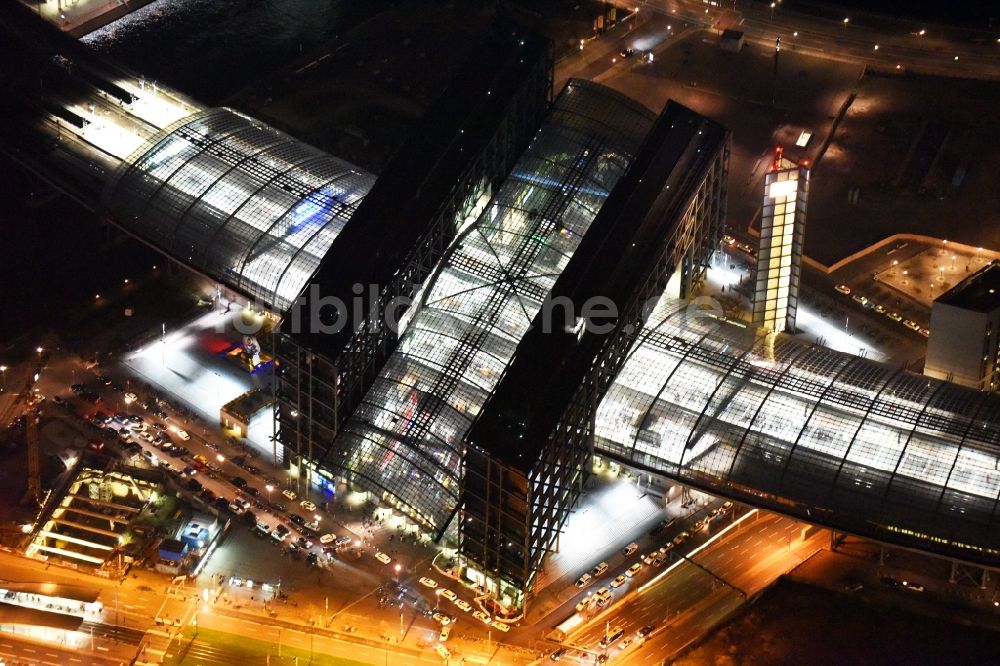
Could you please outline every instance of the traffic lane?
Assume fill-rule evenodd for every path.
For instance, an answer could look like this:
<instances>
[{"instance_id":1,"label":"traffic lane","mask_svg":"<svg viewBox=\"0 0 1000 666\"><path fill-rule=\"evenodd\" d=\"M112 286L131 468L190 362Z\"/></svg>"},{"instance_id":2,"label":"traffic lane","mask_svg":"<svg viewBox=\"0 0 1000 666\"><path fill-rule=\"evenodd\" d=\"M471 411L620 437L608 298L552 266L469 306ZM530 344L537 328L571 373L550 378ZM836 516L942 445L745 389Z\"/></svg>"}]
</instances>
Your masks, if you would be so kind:
<instances>
[{"instance_id":1,"label":"traffic lane","mask_svg":"<svg viewBox=\"0 0 1000 666\"><path fill-rule=\"evenodd\" d=\"M106 647L108 654L95 653L89 654L77 649L68 649L39 642L20 641L9 635L5 635L0 643L0 655L9 663L41 664L45 666L65 666L69 664L84 666L93 664L100 665L108 664L117 666L123 662L122 656L111 656L110 651ZM129 653L127 660L132 657Z\"/></svg>"},{"instance_id":2,"label":"traffic lane","mask_svg":"<svg viewBox=\"0 0 1000 666\"><path fill-rule=\"evenodd\" d=\"M749 525L695 556L695 561L704 568L691 564L678 567L660 582L629 600L606 616L613 625L617 622L624 624L637 617L643 620L661 620L672 611L676 612L703 594L708 593L724 585L705 569L724 579L728 572L713 570L713 566L717 566L716 558L734 553L738 554L745 553L752 547L760 547L762 534L779 534L788 529L788 525L776 525L779 517L769 514L757 513L760 517ZM600 632L591 635L601 636Z\"/></svg>"}]
</instances>

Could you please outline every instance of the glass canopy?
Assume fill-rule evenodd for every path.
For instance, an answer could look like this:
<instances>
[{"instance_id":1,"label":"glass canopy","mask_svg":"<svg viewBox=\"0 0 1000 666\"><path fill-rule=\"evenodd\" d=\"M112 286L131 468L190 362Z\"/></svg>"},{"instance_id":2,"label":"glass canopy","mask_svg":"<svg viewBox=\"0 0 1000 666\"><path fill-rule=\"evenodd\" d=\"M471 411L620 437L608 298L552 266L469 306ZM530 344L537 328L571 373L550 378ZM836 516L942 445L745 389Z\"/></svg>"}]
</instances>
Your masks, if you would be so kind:
<instances>
[{"instance_id":1,"label":"glass canopy","mask_svg":"<svg viewBox=\"0 0 1000 666\"><path fill-rule=\"evenodd\" d=\"M105 192L105 207L121 226L162 250L277 313L287 312L374 181L376 177L249 117L226 108L214 108L187 117L166 128L124 161Z\"/></svg>"},{"instance_id":2,"label":"glass canopy","mask_svg":"<svg viewBox=\"0 0 1000 666\"><path fill-rule=\"evenodd\" d=\"M596 418L595 451L710 489L858 534L898 540L975 559L1000 559L1000 518L997 513L1000 490L1000 398L783 336L763 335L720 322L679 302L665 299L658 304L625 366L600 405Z\"/></svg>"},{"instance_id":3,"label":"glass canopy","mask_svg":"<svg viewBox=\"0 0 1000 666\"><path fill-rule=\"evenodd\" d=\"M516 348L542 303L654 121L654 115L636 103L601 86L573 80L560 94L549 115L506 181L478 219L462 231L423 290L420 304L394 353L322 462L324 466L351 470L355 479L383 491L384 497L432 532L441 532L457 504L465 435L515 353Z\"/></svg>"}]
</instances>

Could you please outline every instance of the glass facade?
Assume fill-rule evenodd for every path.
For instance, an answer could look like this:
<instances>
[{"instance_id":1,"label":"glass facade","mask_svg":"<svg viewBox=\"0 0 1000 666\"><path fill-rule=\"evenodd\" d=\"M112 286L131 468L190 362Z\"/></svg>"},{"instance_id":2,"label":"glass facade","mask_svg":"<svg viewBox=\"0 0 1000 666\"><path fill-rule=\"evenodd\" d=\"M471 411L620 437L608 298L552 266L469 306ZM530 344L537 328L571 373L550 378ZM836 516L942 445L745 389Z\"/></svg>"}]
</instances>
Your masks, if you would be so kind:
<instances>
[{"instance_id":1,"label":"glass facade","mask_svg":"<svg viewBox=\"0 0 1000 666\"><path fill-rule=\"evenodd\" d=\"M111 216L124 228L185 263L276 312L285 312L317 269L325 254L373 183L376 177L249 117L225 108L214 108L189 116L166 128L122 163L104 194L104 204Z\"/></svg>"},{"instance_id":2,"label":"glass facade","mask_svg":"<svg viewBox=\"0 0 1000 666\"><path fill-rule=\"evenodd\" d=\"M997 515L1000 473L1000 398L782 336L722 324L677 301L662 299L601 406L596 419L596 451L703 488L855 533L983 561L1000 559L1000 519Z\"/></svg>"},{"instance_id":3,"label":"glass facade","mask_svg":"<svg viewBox=\"0 0 1000 666\"><path fill-rule=\"evenodd\" d=\"M431 532L440 535L457 507L466 433L514 355L517 345L614 185L626 170L633 154L652 125L654 114L617 93L591 83L572 81L562 91L538 133L480 217L461 232L422 291L399 345L321 463L329 468L346 470L355 482L377 490Z\"/></svg>"},{"instance_id":4,"label":"glass facade","mask_svg":"<svg viewBox=\"0 0 1000 666\"><path fill-rule=\"evenodd\" d=\"M795 326L808 194L809 171L782 157L779 149L773 168L765 175L765 193L762 214L752 321L774 332L795 331Z\"/></svg>"}]
</instances>

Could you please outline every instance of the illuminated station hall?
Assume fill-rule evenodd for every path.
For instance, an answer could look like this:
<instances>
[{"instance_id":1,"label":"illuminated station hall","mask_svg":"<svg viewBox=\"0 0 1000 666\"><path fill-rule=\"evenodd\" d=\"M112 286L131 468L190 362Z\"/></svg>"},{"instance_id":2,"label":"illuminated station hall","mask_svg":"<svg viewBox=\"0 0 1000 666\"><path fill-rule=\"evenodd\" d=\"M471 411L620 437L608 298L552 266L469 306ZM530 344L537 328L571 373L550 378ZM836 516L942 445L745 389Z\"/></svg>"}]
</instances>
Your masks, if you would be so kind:
<instances>
[{"instance_id":1,"label":"illuminated station hall","mask_svg":"<svg viewBox=\"0 0 1000 666\"><path fill-rule=\"evenodd\" d=\"M220 339L211 351L239 357L241 380L230 383L193 353L181 359L170 343L189 344L188 333L168 332L130 361L191 378L191 386L165 386L171 395L195 389L194 401L228 413L255 437L249 404L266 415L262 445L301 482L328 489L342 482L397 511L426 537L453 548L463 576L510 610L530 603L550 555L578 538L564 531L570 512L602 493L586 493L597 460L860 536L991 568L1000 565L1000 397L814 345L793 336L808 172L785 162L767 180L771 242L758 267L760 306L753 321L731 321L693 300L725 230L730 134L724 127L672 101L653 111L601 85L577 79L554 91L550 43L500 19L472 47L450 83L379 173L371 173L231 108L208 108L99 57L53 28L39 28L30 13L9 12L0 46L17 66L3 73L3 140L12 157L115 225L216 285L220 299L254 314L262 327L237 346ZM54 520L35 547L66 533L65 521ZM77 535L89 558L100 559L100 540ZM204 334L222 316L216 306L200 325ZM617 312L583 306L612 303Z\"/></svg>"}]
</instances>

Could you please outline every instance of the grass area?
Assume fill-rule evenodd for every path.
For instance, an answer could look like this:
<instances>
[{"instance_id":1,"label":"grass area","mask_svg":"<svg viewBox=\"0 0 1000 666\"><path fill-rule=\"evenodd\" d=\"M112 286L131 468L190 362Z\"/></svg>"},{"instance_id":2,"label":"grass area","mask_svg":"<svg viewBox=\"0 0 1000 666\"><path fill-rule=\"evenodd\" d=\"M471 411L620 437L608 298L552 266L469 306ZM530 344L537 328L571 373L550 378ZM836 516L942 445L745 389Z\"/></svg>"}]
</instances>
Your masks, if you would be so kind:
<instances>
[{"instance_id":1,"label":"grass area","mask_svg":"<svg viewBox=\"0 0 1000 666\"><path fill-rule=\"evenodd\" d=\"M169 665L185 665L196 664L208 666L214 663L227 664L268 664L272 666L278 666L295 664L315 666L373 666L368 662L340 658L315 652L310 656L309 651L285 646L281 649L282 657L277 656L278 646L271 642L259 640L236 634L203 628L196 630L189 626L182 634L179 643L175 643L170 653L162 663ZM197 637L192 640L197 632Z\"/></svg>"},{"instance_id":2,"label":"grass area","mask_svg":"<svg viewBox=\"0 0 1000 666\"><path fill-rule=\"evenodd\" d=\"M837 665L850 664L854 666L893 664L946 665L996 663L998 633L985 629L960 625L894 608L866 603L860 599L805 585L782 580L745 612L710 635L706 640L673 663L678 666L724 666Z\"/></svg>"}]
</instances>

